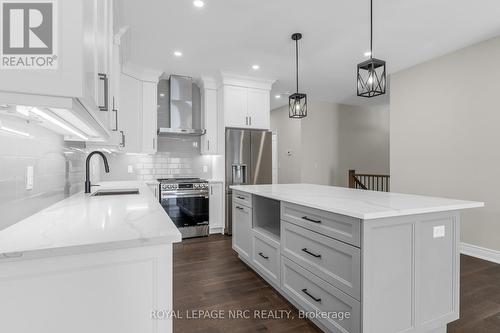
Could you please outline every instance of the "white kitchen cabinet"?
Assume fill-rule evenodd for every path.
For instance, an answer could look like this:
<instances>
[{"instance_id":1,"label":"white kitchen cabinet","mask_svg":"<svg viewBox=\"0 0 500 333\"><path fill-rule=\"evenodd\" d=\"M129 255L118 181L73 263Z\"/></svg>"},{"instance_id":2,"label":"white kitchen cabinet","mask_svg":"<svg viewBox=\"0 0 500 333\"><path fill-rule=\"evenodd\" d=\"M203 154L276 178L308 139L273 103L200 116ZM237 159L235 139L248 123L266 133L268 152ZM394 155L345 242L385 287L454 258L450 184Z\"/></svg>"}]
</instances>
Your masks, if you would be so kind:
<instances>
[{"instance_id":1,"label":"white kitchen cabinet","mask_svg":"<svg viewBox=\"0 0 500 333\"><path fill-rule=\"evenodd\" d=\"M243 128L270 129L270 91L274 81L223 74L222 78L221 87L222 92L224 121L226 127Z\"/></svg>"},{"instance_id":2,"label":"white kitchen cabinet","mask_svg":"<svg viewBox=\"0 0 500 333\"><path fill-rule=\"evenodd\" d=\"M157 82L149 81L144 81L129 74L122 73L120 76L120 102L118 112L118 127L122 137L122 143L123 151L130 153L135 153L154 154L157 149Z\"/></svg>"},{"instance_id":3,"label":"white kitchen cabinet","mask_svg":"<svg viewBox=\"0 0 500 333\"><path fill-rule=\"evenodd\" d=\"M78 98L84 106L98 114L98 103L97 99L99 86L98 65L97 52L107 52L101 49L104 45L96 44L95 36L97 29L98 17L104 17L100 11L103 7L110 8L107 0L74 0L70 1L58 1L54 15L58 20L54 36L57 47L54 51L57 59L57 67L44 69L3 70L0 82L0 91L47 96Z\"/></svg>"},{"instance_id":4,"label":"white kitchen cabinet","mask_svg":"<svg viewBox=\"0 0 500 333\"><path fill-rule=\"evenodd\" d=\"M159 200L159 183L155 181L151 181L153 182L147 182L146 184L151 192L152 192L157 200Z\"/></svg>"},{"instance_id":5,"label":"white kitchen cabinet","mask_svg":"<svg viewBox=\"0 0 500 333\"><path fill-rule=\"evenodd\" d=\"M232 246L234 250L238 253L240 257L248 261L252 260L251 259L252 249L252 208L233 201L232 214L233 214L232 221L233 225L232 238ZM238 193L233 192L233 197Z\"/></svg>"},{"instance_id":6,"label":"white kitchen cabinet","mask_svg":"<svg viewBox=\"0 0 500 333\"><path fill-rule=\"evenodd\" d=\"M250 128L266 129L270 129L270 92L266 90L248 88L247 91L247 105L248 109L247 112L249 124Z\"/></svg>"},{"instance_id":7,"label":"white kitchen cabinet","mask_svg":"<svg viewBox=\"0 0 500 333\"><path fill-rule=\"evenodd\" d=\"M247 89L242 87L228 86L223 86L223 106L225 119L225 123L226 127L235 127L239 128L248 127L247 100Z\"/></svg>"},{"instance_id":8,"label":"white kitchen cabinet","mask_svg":"<svg viewBox=\"0 0 500 333\"><path fill-rule=\"evenodd\" d=\"M200 153L203 155L215 155L219 154L219 106L219 96L216 83L214 79L207 77L202 77L200 86L201 90L201 113L202 127L206 130L205 134L201 136L201 142Z\"/></svg>"},{"instance_id":9,"label":"white kitchen cabinet","mask_svg":"<svg viewBox=\"0 0 500 333\"><path fill-rule=\"evenodd\" d=\"M223 200L224 196L223 189L223 182L209 182L209 223L210 233L224 233L224 221Z\"/></svg>"}]
</instances>

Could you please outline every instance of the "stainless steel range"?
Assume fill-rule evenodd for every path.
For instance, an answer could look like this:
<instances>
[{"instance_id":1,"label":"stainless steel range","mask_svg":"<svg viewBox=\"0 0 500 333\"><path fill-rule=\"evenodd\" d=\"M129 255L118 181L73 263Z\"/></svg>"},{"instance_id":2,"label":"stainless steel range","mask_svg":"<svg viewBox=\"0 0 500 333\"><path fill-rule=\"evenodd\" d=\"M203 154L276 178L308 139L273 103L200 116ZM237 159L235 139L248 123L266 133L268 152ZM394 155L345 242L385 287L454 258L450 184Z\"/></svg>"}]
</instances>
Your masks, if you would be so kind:
<instances>
[{"instance_id":1,"label":"stainless steel range","mask_svg":"<svg viewBox=\"0 0 500 333\"><path fill-rule=\"evenodd\" d=\"M183 238L188 238L204 236L208 236L209 232L209 192L208 181L197 178L169 178L165 179L157 179L160 183L160 200L161 204L181 233Z\"/></svg>"}]
</instances>

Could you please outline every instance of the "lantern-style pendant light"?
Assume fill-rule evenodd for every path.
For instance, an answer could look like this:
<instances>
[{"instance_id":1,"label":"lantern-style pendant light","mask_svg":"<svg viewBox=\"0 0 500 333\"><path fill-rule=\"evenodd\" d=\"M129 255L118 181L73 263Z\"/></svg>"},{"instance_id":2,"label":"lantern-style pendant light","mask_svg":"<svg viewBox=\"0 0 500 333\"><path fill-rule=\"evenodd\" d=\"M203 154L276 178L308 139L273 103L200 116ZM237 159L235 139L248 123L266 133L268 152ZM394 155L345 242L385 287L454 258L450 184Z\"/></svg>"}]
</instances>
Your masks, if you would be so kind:
<instances>
[{"instance_id":1,"label":"lantern-style pendant light","mask_svg":"<svg viewBox=\"0 0 500 333\"><path fill-rule=\"evenodd\" d=\"M365 97L369 98L378 96L386 93L386 62L375 58L373 58L373 0L370 0L370 59L357 65L357 95L361 97Z\"/></svg>"},{"instance_id":2,"label":"lantern-style pendant light","mask_svg":"<svg viewBox=\"0 0 500 333\"><path fill-rule=\"evenodd\" d=\"M303 93L299 93L299 79L298 72L299 74L298 55L298 42L302 37L302 33L295 33L290 37L296 42L296 93L289 96L289 118L303 118L307 116L307 95Z\"/></svg>"}]
</instances>

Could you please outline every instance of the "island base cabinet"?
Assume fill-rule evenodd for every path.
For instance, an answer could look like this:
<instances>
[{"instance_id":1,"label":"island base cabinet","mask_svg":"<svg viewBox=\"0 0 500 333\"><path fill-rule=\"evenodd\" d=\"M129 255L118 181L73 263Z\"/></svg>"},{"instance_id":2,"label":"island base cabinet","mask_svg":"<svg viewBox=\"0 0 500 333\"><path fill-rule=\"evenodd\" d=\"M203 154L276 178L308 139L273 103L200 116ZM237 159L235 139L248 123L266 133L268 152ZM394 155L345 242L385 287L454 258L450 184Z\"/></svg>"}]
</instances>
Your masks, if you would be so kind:
<instances>
[{"instance_id":1,"label":"island base cabinet","mask_svg":"<svg viewBox=\"0 0 500 333\"><path fill-rule=\"evenodd\" d=\"M237 202L233 202L232 211L232 220L233 228L232 245L233 249L237 252L239 256L246 260L247 262L251 262L252 244L252 209Z\"/></svg>"},{"instance_id":2,"label":"island base cabinet","mask_svg":"<svg viewBox=\"0 0 500 333\"><path fill-rule=\"evenodd\" d=\"M17 333L35 332L40 333L61 333L118 332L123 333L172 332L172 321L165 316L167 312L172 310L172 244L166 244L80 254L6 262L2 260L0 264L0 324L2 332Z\"/></svg>"},{"instance_id":3,"label":"island base cabinet","mask_svg":"<svg viewBox=\"0 0 500 333\"><path fill-rule=\"evenodd\" d=\"M360 303L356 300L329 284L285 257L282 257L281 271L282 275L281 288L285 295L293 300L303 312L308 313L309 318L314 322L320 322L328 331L338 333L360 333Z\"/></svg>"},{"instance_id":4,"label":"island base cabinet","mask_svg":"<svg viewBox=\"0 0 500 333\"><path fill-rule=\"evenodd\" d=\"M416 333L445 332L446 324L459 318L459 263L460 225L458 212L441 212L373 220L363 222L363 233L364 241L362 249L363 257L363 333L406 332Z\"/></svg>"},{"instance_id":5,"label":"island base cabinet","mask_svg":"<svg viewBox=\"0 0 500 333\"><path fill-rule=\"evenodd\" d=\"M274 286L279 288L280 284L280 243L254 230L253 233L253 252L252 263L260 274L265 276L270 281L274 284Z\"/></svg>"}]
</instances>

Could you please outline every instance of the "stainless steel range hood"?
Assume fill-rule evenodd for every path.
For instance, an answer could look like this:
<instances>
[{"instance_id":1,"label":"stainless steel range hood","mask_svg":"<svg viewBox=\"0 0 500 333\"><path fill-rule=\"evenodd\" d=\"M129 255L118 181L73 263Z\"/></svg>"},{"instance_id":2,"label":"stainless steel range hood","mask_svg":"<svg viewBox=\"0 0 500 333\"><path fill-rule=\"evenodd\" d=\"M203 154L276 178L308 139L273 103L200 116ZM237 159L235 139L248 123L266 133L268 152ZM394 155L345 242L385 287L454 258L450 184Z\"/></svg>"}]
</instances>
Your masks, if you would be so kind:
<instances>
[{"instance_id":1,"label":"stainless steel range hood","mask_svg":"<svg viewBox=\"0 0 500 333\"><path fill-rule=\"evenodd\" d=\"M185 135L202 136L206 131L201 126L201 100L199 90L194 84L191 77L175 75L171 75L169 80L160 80L158 86L158 93L159 115L164 114L166 116L159 120L160 127L157 134L163 136L172 135ZM167 103L167 93L169 98L169 103Z\"/></svg>"}]
</instances>

